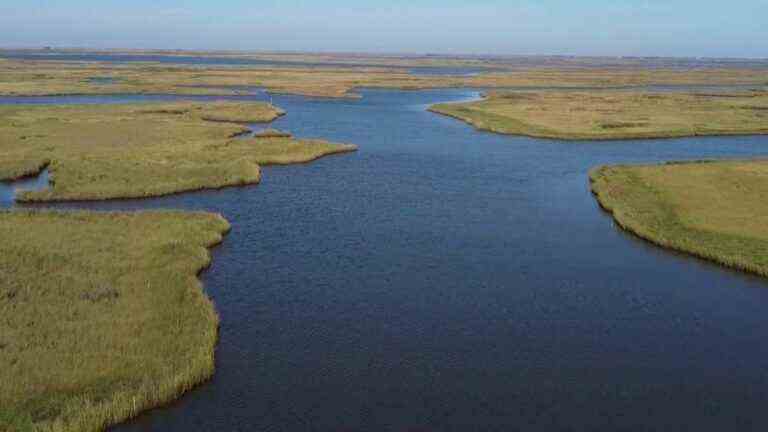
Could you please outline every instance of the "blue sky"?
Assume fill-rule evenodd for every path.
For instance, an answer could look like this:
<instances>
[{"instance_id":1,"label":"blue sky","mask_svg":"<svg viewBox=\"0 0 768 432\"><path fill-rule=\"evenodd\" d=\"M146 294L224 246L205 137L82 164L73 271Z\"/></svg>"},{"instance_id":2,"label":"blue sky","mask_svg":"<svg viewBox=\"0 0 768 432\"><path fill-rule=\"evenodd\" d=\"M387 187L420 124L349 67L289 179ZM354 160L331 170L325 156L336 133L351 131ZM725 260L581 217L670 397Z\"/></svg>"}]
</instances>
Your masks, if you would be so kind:
<instances>
[{"instance_id":1,"label":"blue sky","mask_svg":"<svg viewBox=\"0 0 768 432\"><path fill-rule=\"evenodd\" d=\"M724 57L768 57L768 0L741 0L725 1L703 0L485 0L467 1L445 0L378 0L372 1L330 0L316 1L286 0L151 1L67 0L1 0L0 5L0 45L8 47L53 45L86 47L335 51L426 53L617 55L697 56Z\"/></svg>"}]
</instances>

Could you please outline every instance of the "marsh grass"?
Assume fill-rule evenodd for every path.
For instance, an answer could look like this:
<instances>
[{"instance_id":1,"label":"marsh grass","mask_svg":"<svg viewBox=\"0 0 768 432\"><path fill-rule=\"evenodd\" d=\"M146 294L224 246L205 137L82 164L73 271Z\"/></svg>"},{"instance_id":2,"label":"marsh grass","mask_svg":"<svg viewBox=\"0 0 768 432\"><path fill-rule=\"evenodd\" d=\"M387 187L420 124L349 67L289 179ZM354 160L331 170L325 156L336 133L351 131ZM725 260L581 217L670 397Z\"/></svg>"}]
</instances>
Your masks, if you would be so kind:
<instances>
[{"instance_id":1,"label":"marsh grass","mask_svg":"<svg viewBox=\"0 0 768 432\"><path fill-rule=\"evenodd\" d=\"M138 64L96 64L85 62L27 62L8 61L0 63L0 95L42 95L118 93L129 94L161 93L168 94L235 94L238 90L225 87L263 87L271 92L323 97L356 97L352 89L364 87L406 89L420 89L462 87L485 88L524 87L553 87L557 88L580 87L610 88L658 84L705 85L743 84L761 86L766 84L765 72L761 70L737 69L676 70L644 69L629 65L623 68L603 69L588 66L575 69L561 68L529 68L503 72L486 73L475 76L416 76L400 70L345 68L341 64L338 69L302 67L284 68L183 67L176 65ZM93 76L111 76L117 81L107 86L91 84L87 79Z\"/></svg>"},{"instance_id":2,"label":"marsh grass","mask_svg":"<svg viewBox=\"0 0 768 432\"><path fill-rule=\"evenodd\" d=\"M602 207L611 213L619 226L660 246L692 254L732 268L768 276L768 200L768 160L715 162L705 161L674 163L650 166L613 166L597 168L590 173L592 189Z\"/></svg>"},{"instance_id":3,"label":"marsh grass","mask_svg":"<svg viewBox=\"0 0 768 432\"><path fill-rule=\"evenodd\" d=\"M324 155L354 150L354 146L333 144L322 141L283 139L267 145L245 145L234 137L249 131L238 123L271 121L284 112L267 104L222 102L204 104L190 103L89 106L4 106L0 108L0 180L34 174L47 165L50 174L51 188L41 191L26 191L17 196L17 201L97 200L119 198L140 198L203 189L257 183L260 179L260 164L308 162Z\"/></svg>"},{"instance_id":4,"label":"marsh grass","mask_svg":"<svg viewBox=\"0 0 768 432\"><path fill-rule=\"evenodd\" d=\"M0 216L0 411L0 431L97 431L133 416L144 410L170 401L213 374L218 319L212 304L203 291L196 275L211 262L207 248L219 243L230 225L221 217L213 214L168 212L111 213L1 211Z\"/></svg>"},{"instance_id":5,"label":"marsh grass","mask_svg":"<svg viewBox=\"0 0 768 432\"><path fill-rule=\"evenodd\" d=\"M282 131L275 129L265 129L255 133L254 136L256 138L291 138L292 134L288 132Z\"/></svg>"},{"instance_id":6,"label":"marsh grass","mask_svg":"<svg viewBox=\"0 0 768 432\"><path fill-rule=\"evenodd\" d=\"M355 145L330 143L322 140L303 140L299 141L294 139L280 136L257 137L245 140L230 141L229 146L242 151L253 148L258 149L258 163L262 165L284 165L310 162L325 156L353 152L359 148Z\"/></svg>"},{"instance_id":7,"label":"marsh grass","mask_svg":"<svg viewBox=\"0 0 768 432\"><path fill-rule=\"evenodd\" d=\"M624 92L587 93L575 92L542 92L517 94L491 93L485 100L467 103L434 105L429 110L465 121L479 129L497 133L570 140L588 139L593 140L667 138L704 135L768 134L768 119L763 108L768 108L768 92L753 92L703 95L699 94Z\"/></svg>"}]
</instances>

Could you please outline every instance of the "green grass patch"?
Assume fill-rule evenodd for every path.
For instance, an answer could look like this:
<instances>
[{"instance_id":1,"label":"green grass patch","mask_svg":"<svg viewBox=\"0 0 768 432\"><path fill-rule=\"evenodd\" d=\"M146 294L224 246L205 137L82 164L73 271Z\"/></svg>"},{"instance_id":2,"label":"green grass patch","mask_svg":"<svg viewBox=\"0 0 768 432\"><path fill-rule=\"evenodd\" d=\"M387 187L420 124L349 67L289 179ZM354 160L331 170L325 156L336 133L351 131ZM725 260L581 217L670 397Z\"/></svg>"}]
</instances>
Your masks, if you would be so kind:
<instances>
[{"instance_id":1,"label":"green grass patch","mask_svg":"<svg viewBox=\"0 0 768 432\"><path fill-rule=\"evenodd\" d=\"M269 128L271 129L266 129L259 131L254 134L254 137L259 138L291 138L292 134L288 132Z\"/></svg>"},{"instance_id":2,"label":"green grass patch","mask_svg":"<svg viewBox=\"0 0 768 432\"><path fill-rule=\"evenodd\" d=\"M207 248L219 243L230 225L221 217L213 214L168 212L111 213L1 211L0 216L0 324L0 431L96 431L175 398L213 374L218 319L212 304L202 290L196 275L211 262Z\"/></svg>"},{"instance_id":3,"label":"green grass patch","mask_svg":"<svg viewBox=\"0 0 768 432\"><path fill-rule=\"evenodd\" d=\"M623 166L603 167L593 170L590 175L593 191L601 205L610 212L621 227L658 245L698 256L732 268L768 276L768 200L768 161L734 162L708 162L704 161L647 166Z\"/></svg>"},{"instance_id":4,"label":"green grass patch","mask_svg":"<svg viewBox=\"0 0 768 432\"><path fill-rule=\"evenodd\" d=\"M333 144L317 140L282 139L268 144L255 144L255 140L241 140L234 137L248 131L238 123L269 122L284 112L267 104L227 102L203 104L189 103L89 106L0 106L0 179L12 179L38 172L47 165L50 171L51 186L48 190L23 192L16 198L20 201L95 200L118 198L140 198L194 190L257 183L260 179L259 164L308 162L327 154L356 150L355 146Z\"/></svg>"},{"instance_id":5,"label":"green grass patch","mask_svg":"<svg viewBox=\"0 0 768 432\"><path fill-rule=\"evenodd\" d=\"M698 94L623 92L584 93L574 92L552 91L536 93L491 93L485 100L467 103L434 105L429 110L463 120L479 129L498 133L557 139L578 140L639 139L715 135L768 134L768 124L763 110L754 108L768 103L768 93L755 92L703 95Z\"/></svg>"}]
</instances>

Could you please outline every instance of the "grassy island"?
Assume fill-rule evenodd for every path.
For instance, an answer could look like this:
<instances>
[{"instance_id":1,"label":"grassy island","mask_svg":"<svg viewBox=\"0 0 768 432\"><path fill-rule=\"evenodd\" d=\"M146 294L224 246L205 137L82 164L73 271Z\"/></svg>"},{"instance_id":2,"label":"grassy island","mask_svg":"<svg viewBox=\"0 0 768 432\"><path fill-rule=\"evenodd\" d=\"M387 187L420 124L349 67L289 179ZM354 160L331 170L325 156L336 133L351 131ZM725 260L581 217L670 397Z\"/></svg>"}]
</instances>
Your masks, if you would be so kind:
<instances>
[{"instance_id":1,"label":"grassy island","mask_svg":"<svg viewBox=\"0 0 768 432\"><path fill-rule=\"evenodd\" d=\"M0 106L0 181L34 174L48 166L52 185L48 190L22 193L16 198L20 201L96 200L119 198L139 198L202 189L255 183L260 180L259 164L307 162L329 154L356 150L354 146L327 143L323 141L285 138L266 143L261 140L236 138L247 131L240 123L271 121L283 112L267 104L225 102L205 104L189 103L158 104L59 106Z\"/></svg>"},{"instance_id":2,"label":"grassy island","mask_svg":"<svg viewBox=\"0 0 768 432\"><path fill-rule=\"evenodd\" d=\"M218 317L196 276L211 261L207 248L219 243L230 225L216 214L167 212L111 213L0 211L0 387L0 431L96 431L173 399L210 376L214 369L214 349L217 338Z\"/></svg>"},{"instance_id":3,"label":"grassy island","mask_svg":"<svg viewBox=\"0 0 768 432\"><path fill-rule=\"evenodd\" d=\"M479 129L498 133L571 140L585 139L594 140L687 137L685 136L713 135L768 134L768 92L754 92L711 94L620 92L585 93L579 92L549 92L529 93L491 92L485 100L470 103L440 104L430 107L431 111L453 117L467 122Z\"/></svg>"},{"instance_id":4,"label":"grassy island","mask_svg":"<svg viewBox=\"0 0 768 432\"><path fill-rule=\"evenodd\" d=\"M729 267L768 276L768 203L768 160L748 161L672 163L652 166L618 166L597 168L590 173L592 188L601 205L610 212L621 227L658 245L699 256Z\"/></svg>"}]
</instances>

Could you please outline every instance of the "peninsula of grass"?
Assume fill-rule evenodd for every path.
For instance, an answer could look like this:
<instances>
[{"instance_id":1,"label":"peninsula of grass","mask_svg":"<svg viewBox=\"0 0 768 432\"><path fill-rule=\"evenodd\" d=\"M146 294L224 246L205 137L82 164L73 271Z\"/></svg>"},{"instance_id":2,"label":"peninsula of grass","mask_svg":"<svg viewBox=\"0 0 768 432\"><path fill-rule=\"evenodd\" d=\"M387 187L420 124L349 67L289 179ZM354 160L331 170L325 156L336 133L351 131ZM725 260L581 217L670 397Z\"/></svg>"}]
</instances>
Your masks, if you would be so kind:
<instances>
[{"instance_id":1,"label":"peninsula of grass","mask_svg":"<svg viewBox=\"0 0 768 432\"><path fill-rule=\"evenodd\" d=\"M201 103L184 102L168 104L53 106L0 106L0 181L34 174L47 167L50 173L51 184L48 190L24 192L17 196L18 201L94 200L149 197L194 190L257 183L260 179L260 164L307 162L329 154L356 150L356 146L336 144L315 140L299 140L286 138L267 143L235 138L249 130L238 123L267 122L281 115L282 111L263 103Z\"/></svg>"},{"instance_id":2,"label":"peninsula of grass","mask_svg":"<svg viewBox=\"0 0 768 432\"><path fill-rule=\"evenodd\" d=\"M218 317L196 275L210 263L208 248L220 242L230 225L216 214L165 212L112 213L0 211L0 409L0 431L88 432L100 430L170 401L211 376L214 370L214 349L217 341Z\"/></svg>"},{"instance_id":3,"label":"peninsula of grass","mask_svg":"<svg viewBox=\"0 0 768 432\"><path fill-rule=\"evenodd\" d=\"M255 138L291 138L292 134L288 132L269 128L271 129L266 129L256 132L254 135Z\"/></svg>"},{"instance_id":4,"label":"peninsula of grass","mask_svg":"<svg viewBox=\"0 0 768 432\"><path fill-rule=\"evenodd\" d=\"M649 166L613 166L597 168L590 173L592 189L602 207L611 213L620 227L660 246L695 255L735 269L768 276L768 162L761 161L698 162L677 163Z\"/></svg>"},{"instance_id":5,"label":"peninsula of grass","mask_svg":"<svg viewBox=\"0 0 768 432\"><path fill-rule=\"evenodd\" d=\"M594 93L566 92L512 93L492 92L486 99L476 102L434 105L429 110L465 121L479 129L496 133L569 140L600 140L666 138L708 135L768 134L768 92L753 92L713 94L650 93L636 92L610 92Z\"/></svg>"}]
</instances>

